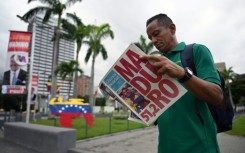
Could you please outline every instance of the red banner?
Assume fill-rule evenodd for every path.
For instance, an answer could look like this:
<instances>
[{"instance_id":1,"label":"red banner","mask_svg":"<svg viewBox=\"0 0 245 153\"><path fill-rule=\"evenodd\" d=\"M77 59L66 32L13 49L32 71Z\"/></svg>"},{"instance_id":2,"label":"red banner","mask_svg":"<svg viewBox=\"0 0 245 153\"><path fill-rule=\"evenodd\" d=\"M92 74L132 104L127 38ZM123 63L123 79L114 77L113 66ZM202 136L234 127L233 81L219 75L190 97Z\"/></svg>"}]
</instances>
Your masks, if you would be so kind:
<instances>
[{"instance_id":1,"label":"red banner","mask_svg":"<svg viewBox=\"0 0 245 153\"><path fill-rule=\"evenodd\" d=\"M8 48L8 52L29 52L30 46L31 37L31 33L29 32L23 32L15 31L11 31L10 34Z\"/></svg>"},{"instance_id":2,"label":"red banner","mask_svg":"<svg viewBox=\"0 0 245 153\"><path fill-rule=\"evenodd\" d=\"M32 87L37 87L38 85L38 75L37 74L33 74L32 77Z\"/></svg>"}]
</instances>

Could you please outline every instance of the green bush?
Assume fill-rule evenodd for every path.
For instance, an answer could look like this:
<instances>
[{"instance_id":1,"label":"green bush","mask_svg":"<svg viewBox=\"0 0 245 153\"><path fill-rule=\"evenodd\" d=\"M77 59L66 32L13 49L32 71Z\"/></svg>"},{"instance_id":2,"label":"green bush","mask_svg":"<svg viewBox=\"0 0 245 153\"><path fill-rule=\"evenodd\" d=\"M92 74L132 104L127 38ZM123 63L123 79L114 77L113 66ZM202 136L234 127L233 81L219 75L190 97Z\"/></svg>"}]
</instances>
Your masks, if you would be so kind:
<instances>
[{"instance_id":1,"label":"green bush","mask_svg":"<svg viewBox=\"0 0 245 153\"><path fill-rule=\"evenodd\" d=\"M115 119L128 119L129 116L128 112L113 112L112 116L114 120Z\"/></svg>"},{"instance_id":2,"label":"green bush","mask_svg":"<svg viewBox=\"0 0 245 153\"><path fill-rule=\"evenodd\" d=\"M96 98L95 102L95 106L105 106L106 101L105 97L101 98Z\"/></svg>"},{"instance_id":3,"label":"green bush","mask_svg":"<svg viewBox=\"0 0 245 153\"><path fill-rule=\"evenodd\" d=\"M26 103L27 95L25 94L26 95L14 94L5 94L3 95L2 96L2 105L4 110L8 111L12 109L19 112L20 111L25 111L26 109Z\"/></svg>"},{"instance_id":4,"label":"green bush","mask_svg":"<svg viewBox=\"0 0 245 153\"><path fill-rule=\"evenodd\" d=\"M2 93L0 91L0 109L3 108L3 102L2 97Z\"/></svg>"},{"instance_id":5,"label":"green bush","mask_svg":"<svg viewBox=\"0 0 245 153\"><path fill-rule=\"evenodd\" d=\"M77 98L81 98L84 99L84 103L89 103L89 96L87 95L84 96L78 95Z\"/></svg>"}]
</instances>

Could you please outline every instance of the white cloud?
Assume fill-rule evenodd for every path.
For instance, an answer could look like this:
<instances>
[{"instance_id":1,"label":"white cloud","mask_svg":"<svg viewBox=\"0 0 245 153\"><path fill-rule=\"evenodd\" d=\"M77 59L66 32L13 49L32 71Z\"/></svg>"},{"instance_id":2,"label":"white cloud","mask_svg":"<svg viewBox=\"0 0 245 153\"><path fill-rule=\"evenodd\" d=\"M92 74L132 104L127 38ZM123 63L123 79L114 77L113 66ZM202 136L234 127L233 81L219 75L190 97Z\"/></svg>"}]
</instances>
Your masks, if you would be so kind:
<instances>
[{"instance_id":1,"label":"white cloud","mask_svg":"<svg viewBox=\"0 0 245 153\"><path fill-rule=\"evenodd\" d=\"M140 35L146 36L145 29L145 23L148 18L159 13L167 13L173 20L177 27L177 35L178 41L184 41L187 43L201 43L207 46L212 52L215 62L225 61L228 68L232 66L234 71L238 73L245 73L245 62L243 59L245 56L244 48L245 50L245 22L244 18L245 10L245 0L208 0L204 1L188 0L183 1L171 0L126 0L122 1L106 0L84 0L80 3L77 3L66 11L73 12L80 16L85 24L95 24L99 25L103 23L109 23L115 35L114 41L109 38L104 41L109 56L106 61L103 61L100 54L96 60L95 71L95 85L97 85L101 79L116 60L128 46L131 43L139 40ZM9 0L0 2L0 18L1 24L0 49L1 55L5 55L7 48L9 34L8 30L27 30L27 25L15 17L18 14L22 15L27 11L34 6L41 3L35 2L32 4L27 4L27 0ZM84 57L86 53L86 47L83 46L79 58L81 59L80 64L86 75L90 75L91 61L85 66ZM4 61L4 56L0 56L0 60ZM5 63L1 62L1 68Z\"/></svg>"}]
</instances>

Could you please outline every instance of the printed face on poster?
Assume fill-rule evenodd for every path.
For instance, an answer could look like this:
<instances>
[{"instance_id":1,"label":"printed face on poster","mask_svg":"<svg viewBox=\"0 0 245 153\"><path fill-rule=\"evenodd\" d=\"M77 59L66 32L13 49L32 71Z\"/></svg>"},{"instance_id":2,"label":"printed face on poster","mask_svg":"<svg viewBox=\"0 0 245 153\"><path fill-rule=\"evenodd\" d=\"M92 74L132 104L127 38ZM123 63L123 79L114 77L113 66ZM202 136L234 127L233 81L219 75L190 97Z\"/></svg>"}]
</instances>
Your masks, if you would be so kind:
<instances>
[{"instance_id":1,"label":"printed face on poster","mask_svg":"<svg viewBox=\"0 0 245 153\"><path fill-rule=\"evenodd\" d=\"M31 34L30 32L10 31L9 44L8 43L7 57L5 69L3 78L2 89L2 93L5 94L24 94L26 90L26 86L27 82L26 78L27 76L28 53L30 48Z\"/></svg>"}]
</instances>

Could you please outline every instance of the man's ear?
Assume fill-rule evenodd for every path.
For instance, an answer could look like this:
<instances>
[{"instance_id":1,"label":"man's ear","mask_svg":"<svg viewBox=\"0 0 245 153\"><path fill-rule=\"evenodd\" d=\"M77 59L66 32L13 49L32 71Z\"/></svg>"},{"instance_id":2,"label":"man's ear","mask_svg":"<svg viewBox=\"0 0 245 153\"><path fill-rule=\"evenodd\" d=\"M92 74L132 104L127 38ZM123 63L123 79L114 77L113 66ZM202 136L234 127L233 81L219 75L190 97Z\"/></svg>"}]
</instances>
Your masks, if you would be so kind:
<instances>
[{"instance_id":1,"label":"man's ear","mask_svg":"<svg viewBox=\"0 0 245 153\"><path fill-rule=\"evenodd\" d=\"M175 34L176 30L176 28L175 24L170 24L170 26L169 27L172 34Z\"/></svg>"}]
</instances>

